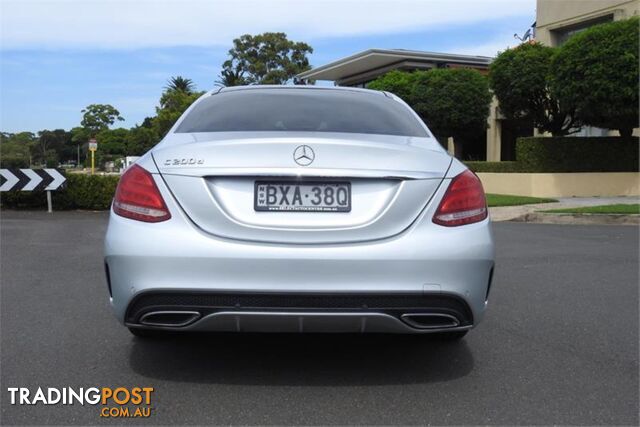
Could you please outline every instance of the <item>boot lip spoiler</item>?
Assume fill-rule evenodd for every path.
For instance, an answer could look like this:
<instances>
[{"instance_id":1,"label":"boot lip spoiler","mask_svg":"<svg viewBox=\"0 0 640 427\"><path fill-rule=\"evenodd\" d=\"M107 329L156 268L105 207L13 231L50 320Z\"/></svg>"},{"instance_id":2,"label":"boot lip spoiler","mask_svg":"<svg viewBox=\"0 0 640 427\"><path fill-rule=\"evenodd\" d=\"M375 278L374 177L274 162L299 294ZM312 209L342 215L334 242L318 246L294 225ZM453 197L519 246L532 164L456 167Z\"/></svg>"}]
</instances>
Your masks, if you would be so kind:
<instances>
[{"instance_id":1,"label":"boot lip spoiler","mask_svg":"<svg viewBox=\"0 0 640 427\"><path fill-rule=\"evenodd\" d=\"M409 171L387 170L363 169L321 168L310 169L304 168L255 168L251 167L245 168L187 167L176 166L172 167L162 167L157 167L162 175L172 175L202 177L214 176L235 177L280 177L303 178L309 177L318 178L324 177L333 178L365 178L388 179L405 180L428 179L443 179L446 175L446 170L442 172L426 171Z\"/></svg>"}]
</instances>

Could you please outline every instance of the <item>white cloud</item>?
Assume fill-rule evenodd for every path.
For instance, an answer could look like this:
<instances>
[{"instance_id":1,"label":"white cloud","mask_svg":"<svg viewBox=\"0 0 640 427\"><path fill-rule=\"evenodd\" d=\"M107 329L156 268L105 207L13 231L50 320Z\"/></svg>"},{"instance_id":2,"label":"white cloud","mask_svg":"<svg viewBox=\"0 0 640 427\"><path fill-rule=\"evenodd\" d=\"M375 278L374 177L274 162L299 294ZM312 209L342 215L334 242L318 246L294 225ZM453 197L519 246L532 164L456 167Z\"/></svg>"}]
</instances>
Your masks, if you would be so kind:
<instances>
[{"instance_id":1,"label":"white cloud","mask_svg":"<svg viewBox=\"0 0 640 427\"><path fill-rule=\"evenodd\" d=\"M514 38L513 34L504 34L500 36L479 44L456 46L446 49L447 52L460 54L485 56L492 57L496 57L498 53L517 46L522 42Z\"/></svg>"},{"instance_id":2,"label":"white cloud","mask_svg":"<svg viewBox=\"0 0 640 427\"><path fill-rule=\"evenodd\" d=\"M200 46L229 45L230 40L241 34L268 31L285 31L294 39L308 40L313 38L393 33L428 29L455 24L465 24L493 19L534 14L535 0L320 0L314 1L292 0L241 0L235 1L177 0L141 0L135 1L113 0L1 0L0 21L1 49L36 48L97 48L120 49L193 45Z\"/></svg>"}]
</instances>

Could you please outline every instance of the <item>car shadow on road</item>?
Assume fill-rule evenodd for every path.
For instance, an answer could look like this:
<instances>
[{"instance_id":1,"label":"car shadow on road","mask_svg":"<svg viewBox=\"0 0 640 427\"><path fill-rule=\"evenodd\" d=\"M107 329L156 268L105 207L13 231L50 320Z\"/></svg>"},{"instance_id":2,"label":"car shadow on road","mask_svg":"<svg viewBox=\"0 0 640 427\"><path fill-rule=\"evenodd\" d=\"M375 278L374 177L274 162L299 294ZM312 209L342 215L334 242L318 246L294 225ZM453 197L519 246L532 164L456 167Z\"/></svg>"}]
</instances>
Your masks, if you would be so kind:
<instances>
[{"instance_id":1,"label":"car shadow on road","mask_svg":"<svg viewBox=\"0 0 640 427\"><path fill-rule=\"evenodd\" d=\"M208 334L202 333L151 339L132 338L130 354L130 365L135 372L143 376L162 380L201 383L256 385L275 385L336 386L405 384L447 381L467 375L473 369L473 356L464 339L457 342L447 342L425 335L418 335L266 334Z\"/></svg>"}]
</instances>

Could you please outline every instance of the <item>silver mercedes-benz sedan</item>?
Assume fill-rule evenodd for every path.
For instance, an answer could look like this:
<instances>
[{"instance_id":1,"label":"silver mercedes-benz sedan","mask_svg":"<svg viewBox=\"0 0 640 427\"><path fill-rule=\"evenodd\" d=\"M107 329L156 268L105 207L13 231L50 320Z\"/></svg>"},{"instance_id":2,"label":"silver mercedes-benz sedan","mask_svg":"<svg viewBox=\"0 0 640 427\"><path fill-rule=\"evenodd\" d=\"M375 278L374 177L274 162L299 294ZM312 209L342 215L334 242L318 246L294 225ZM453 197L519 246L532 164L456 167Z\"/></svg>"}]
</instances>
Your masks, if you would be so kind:
<instances>
[{"instance_id":1,"label":"silver mercedes-benz sedan","mask_svg":"<svg viewBox=\"0 0 640 427\"><path fill-rule=\"evenodd\" d=\"M119 320L139 337L170 331L439 333L443 338L460 338L481 320L487 304L494 266L494 248L484 192L480 180L461 163L447 154L417 115L402 100L390 93L362 89L283 86L255 86L219 89L205 94L184 113L161 142L123 173L113 202L105 244L105 267L111 303Z\"/></svg>"}]
</instances>

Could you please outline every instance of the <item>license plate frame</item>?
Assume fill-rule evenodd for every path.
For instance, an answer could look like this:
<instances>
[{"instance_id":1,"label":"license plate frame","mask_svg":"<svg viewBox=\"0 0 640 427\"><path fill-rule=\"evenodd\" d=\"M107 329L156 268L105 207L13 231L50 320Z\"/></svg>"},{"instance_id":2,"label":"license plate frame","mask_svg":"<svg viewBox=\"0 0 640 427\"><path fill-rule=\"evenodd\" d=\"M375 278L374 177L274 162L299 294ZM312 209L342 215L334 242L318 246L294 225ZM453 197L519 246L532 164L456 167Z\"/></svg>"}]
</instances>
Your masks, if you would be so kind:
<instances>
[{"instance_id":1,"label":"license plate frame","mask_svg":"<svg viewBox=\"0 0 640 427\"><path fill-rule=\"evenodd\" d=\"M257 180L254 184L254 210L258 212L289 212L330 213L346 213L351 212L352 206L352 201L351 182L347 181L297 181ZM272 186L281 187L288 186L295 190L296 187L318 187L323 189L332 186L335 188L345 188L347 196L347 202L346 206L334 205L336 206L329 206L323 203L320 205L293 206L288 203L286 206L270 204L259 204L259 194L260 186ZM290 199L293 195L288 192L288 196ZM282 190L278 189L279 193Z\"/></svg>"}]
</instances>

